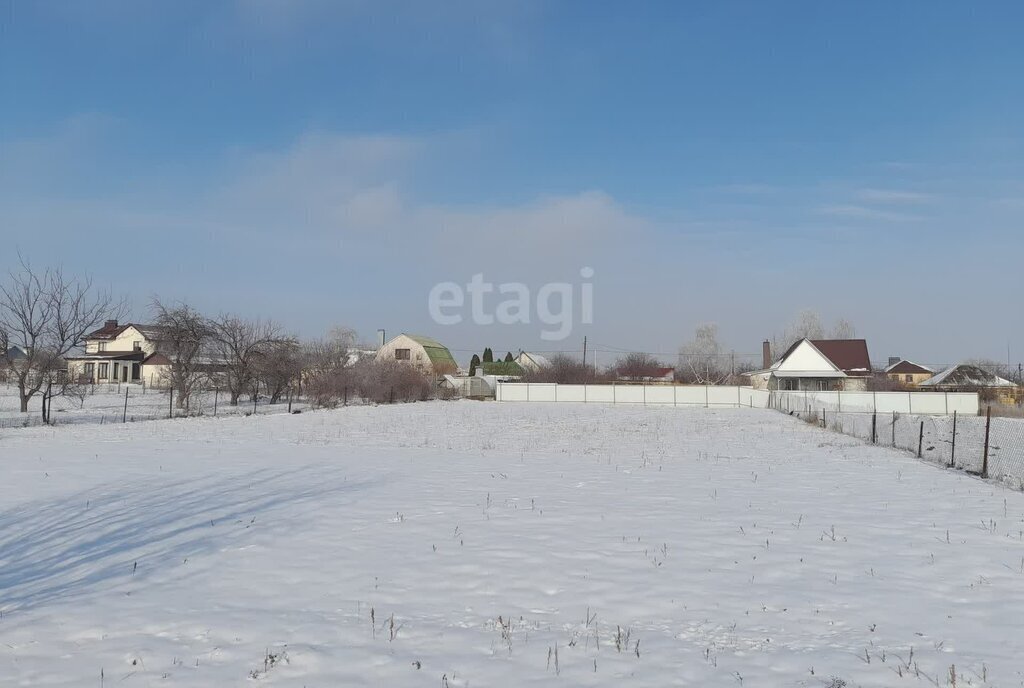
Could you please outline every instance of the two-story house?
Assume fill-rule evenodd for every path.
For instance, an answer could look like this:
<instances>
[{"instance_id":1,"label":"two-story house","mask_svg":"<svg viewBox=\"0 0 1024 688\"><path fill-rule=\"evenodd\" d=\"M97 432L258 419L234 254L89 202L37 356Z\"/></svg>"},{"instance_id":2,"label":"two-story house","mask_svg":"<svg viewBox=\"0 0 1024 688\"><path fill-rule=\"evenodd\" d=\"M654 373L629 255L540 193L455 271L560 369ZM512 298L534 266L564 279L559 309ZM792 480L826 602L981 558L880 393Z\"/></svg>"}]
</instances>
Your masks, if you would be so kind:
<instances>
[{"instance_id":1,"label":"two-story house","mask_svg":"<svg viewBox=\"0 0 1024 688\"><path fill-rule=\"evenodd\" d=\"M131 323L119 324L117 320L108 320L102 327L86 335L84 353L67 358L69 379L91 383L119 382L124 383L143 383L147 386L158 387L165 386L166 371L171 361L157 351L160 327Z\"/></svg>"}]
</instances>

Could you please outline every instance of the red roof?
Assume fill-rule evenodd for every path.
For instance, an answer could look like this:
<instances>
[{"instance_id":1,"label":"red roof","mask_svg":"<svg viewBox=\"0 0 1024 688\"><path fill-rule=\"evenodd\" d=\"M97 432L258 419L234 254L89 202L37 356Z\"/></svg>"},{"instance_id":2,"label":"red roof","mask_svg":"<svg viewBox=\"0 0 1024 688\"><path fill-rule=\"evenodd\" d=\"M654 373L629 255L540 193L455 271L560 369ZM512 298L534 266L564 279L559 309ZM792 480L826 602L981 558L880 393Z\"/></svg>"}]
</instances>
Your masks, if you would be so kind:
<instances>
[{"instance_id":1,"label":"red roof","mask_svg":"<svg viewBox=\"0 0 1024 688\"><path fill-rule=\"evenodd\" d=\"M831 339L829 340L810 340L815 347L838 368L850 376L871 376L871 366L866 341L862 339Z\"/></svg>"},{"instance_id":2,"label":"red roof","mask_svg":"<svg viewBox=\"0 0 1024 688\"><path fill-rule=\"evenodd\" d=\"M117 320L108 320L102 327L92 332L85 335L85 339L113 339L130 326L130 324L119 325Z\"/></svg>"},{"instance_id":3,"label":"red roof","mask_svg":"<svg viewBox=\"0 0 1024 688\"><path fill-rule=\"evenodd\" d=\"M865 377L871 375L871 365L865 339L820 339L818 340L807 340L814 346L837 368L849 376L854 377ZM784 360L805 340L801 339L793 343L786 351L779 360Z\"/></svg>"},{"instance_id":4,"label":"red roof","mask_svg":"<svg viewBox=\"0 0 1024 688\"><path fill-rule=\"evenodd\" d=\"M934 372L929 369L909 361L902 360L886 369L886 373L903 374L931 374Z\"/></svg>"}]
</instances>

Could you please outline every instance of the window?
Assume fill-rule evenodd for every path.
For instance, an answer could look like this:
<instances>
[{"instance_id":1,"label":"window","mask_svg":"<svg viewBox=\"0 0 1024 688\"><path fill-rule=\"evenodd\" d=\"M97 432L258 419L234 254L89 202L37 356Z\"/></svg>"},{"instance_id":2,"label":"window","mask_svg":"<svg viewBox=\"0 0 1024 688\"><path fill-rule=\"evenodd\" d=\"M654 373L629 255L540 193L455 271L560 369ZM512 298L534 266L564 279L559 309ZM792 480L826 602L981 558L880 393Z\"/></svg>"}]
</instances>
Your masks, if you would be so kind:
<instances>
[{"instance_id":1,"label":"window","mask_svg":"<svg viewBox=\"0 0 1024 688\"><path fill-rule=\"evenodd\" d=\"M103 341L102 341L98 343L98 351L103 352L107 351L107 342Z\"/></svg>"},{"instance_id":2,"label":"window","mask_svg":"<svg viewBox=\"0 0 1024 688\"><path fill-rule=\"evenodd\" d=\"M94 379L95 364L90 362L84 364L84 370L83 377L84 377L90 380Z\"/></svg>"},{"instance_id":3,"label":"window","mask_svg":"<svg viewBox=\"0 0 1024 688\"><path fill-rule=\"evenodd\" d=\"M411 354L411 349L395 349L395 360L410 360Z\"/></svg>"},{"instance_id":4,"label":"window","mask_svg":"<svg viewBox=\"0 0 1024 688\"><path fill-rule=\"evenodd\" d=\"M830 388L829 381L827 380L820 380L818 384L819 386L819 391L829 391L829 386Z\"/></svg>"},{"instance_id":5,"label":"window","mask_svg":"<svg viewBox=\"0 0 1024 688\"><path fill-rule=\"evenodd\" d=\"M422 359L422 353L417 353L416 359L417 361L421 361Z\"/></svg>"},{"instance_id":6,"label":"window","mask_svg":"<svg viewBox=\"0 0 1024 688\"><path fill-rule=\"evenodd\" d=\"M911 374L906 374L905 376L905 380L908 384L913 382L913 375Z\"/></svg>"},{"instance_id":7,"label":"window","mask_svg":"<svg viewBox=\"0 0 1024 688\"><path fill-rule=\"evenodd\" d=\"M104 362L105 363L99 363L98 368L98 379L105 380L109 379L109 364Z\"/></svg>"},{"instance_id":8,"label":"window","mask_svg":"<svg viewBox=\"0 0 1024 688\"><path fill-rule=\"evenodd\" d=\"M142 350L142 342L140 341L134 341L133 344L133 351L137 352Z\"/></svg>"}]
</instances>

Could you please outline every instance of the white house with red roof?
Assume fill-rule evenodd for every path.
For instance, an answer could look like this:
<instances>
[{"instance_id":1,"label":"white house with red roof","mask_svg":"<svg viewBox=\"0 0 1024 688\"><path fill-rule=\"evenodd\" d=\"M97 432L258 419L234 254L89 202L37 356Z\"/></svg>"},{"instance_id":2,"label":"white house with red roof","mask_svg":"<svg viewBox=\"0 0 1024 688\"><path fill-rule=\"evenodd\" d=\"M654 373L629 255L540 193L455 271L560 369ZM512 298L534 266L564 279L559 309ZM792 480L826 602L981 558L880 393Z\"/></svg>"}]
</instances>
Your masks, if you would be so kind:
<instances>
[{"instance_id":1,"label":"white house with red roof","mask_svg":"<svg viewBox=\"0 0 1024 688\"><path fill-rule=\"evenodd\" d=\"M160 327L133 323L120 324L117 320L107 320L103 326L85 336L85 345L83 354L67 357L69 377L74 380L92 383L142 383L154 387L162 386L170 360L158 351Z\"/></svg>"},{"instance_id":2,"label":"white house with red roof","mask_svg":"<svg viewBox=\"0 0 1024 688\"><path fill-rule=\"evenodd\" d=\"M792 344L786 352L768 368L743 374L750 378L752 387L764 389L821 391L844 390L865 390L872 375L872 370L866 341L862 339L810 339L804 338Z\"/></svg>"}]
</instances>

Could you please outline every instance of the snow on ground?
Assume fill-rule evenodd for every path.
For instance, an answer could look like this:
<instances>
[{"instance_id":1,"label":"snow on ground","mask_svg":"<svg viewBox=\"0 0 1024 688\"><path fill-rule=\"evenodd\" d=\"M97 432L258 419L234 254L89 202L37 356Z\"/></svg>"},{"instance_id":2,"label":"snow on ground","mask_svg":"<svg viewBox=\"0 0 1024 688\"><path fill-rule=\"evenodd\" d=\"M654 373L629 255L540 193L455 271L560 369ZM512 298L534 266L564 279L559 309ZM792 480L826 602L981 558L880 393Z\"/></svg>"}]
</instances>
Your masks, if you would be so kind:
<instances>
[{"instance_id":1,"label":"snow on ground","mask_svg":"<svg viewBox=\"0 0 1024 688\"><path fill-rule=\"evenodd\" d=\"M958 685L1024 686L1024 495L768 411L437 402L281 415L0 431L4 486L0 498L0 686L624 686L839 686L947 685L954 664Z\"/></svg>"}]
</instances>

